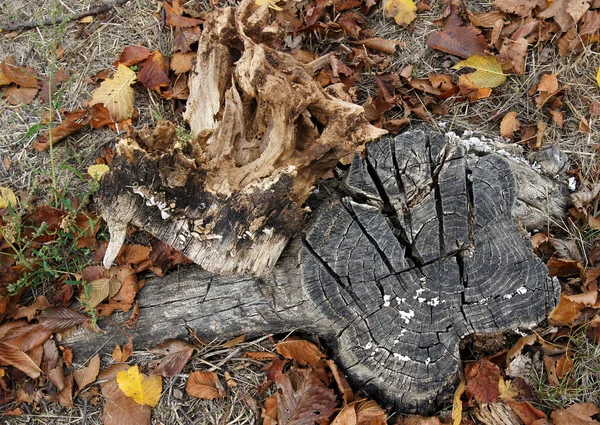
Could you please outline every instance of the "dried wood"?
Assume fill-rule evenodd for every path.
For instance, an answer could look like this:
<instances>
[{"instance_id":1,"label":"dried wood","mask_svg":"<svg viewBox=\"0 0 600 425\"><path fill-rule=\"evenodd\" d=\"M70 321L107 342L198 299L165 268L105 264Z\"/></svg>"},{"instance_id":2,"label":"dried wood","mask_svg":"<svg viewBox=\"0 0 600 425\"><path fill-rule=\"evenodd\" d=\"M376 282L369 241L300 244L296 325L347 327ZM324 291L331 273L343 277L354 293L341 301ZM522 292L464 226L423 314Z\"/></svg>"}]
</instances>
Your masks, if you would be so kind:
<instances>
[{"instance_id":1,"label":"dried wood","mask_svg":"<svg viewBox=\"0 0 600 425\"><path fill-rule=\"evenodd\" d=\"M557 302L560 286L549 277L545 264L533 254L530 243L521 235L510 216L515 200L515 179L506 160L496 154L468 155L463 145L447 143L442 135L425 127L369 144L365 158L356 155L342 188L321 204L301 236L293 240L271 273L262 278L243 276L218 276L193 268L160 279L150 279L140 294L141 316L132 335L137 348L147 348L168 338L184 335L188 325L203 337L222 337L304 329L325 339L350 380L363 390L403 412L432 412L451 398L460 368L459 340L469 334L533 328ZM107 336L75 333L65 342L77 344L77 355L91 355L106 342L108 350L123 337L122 332L110 330Z\"/></svg>"}]
</instances>

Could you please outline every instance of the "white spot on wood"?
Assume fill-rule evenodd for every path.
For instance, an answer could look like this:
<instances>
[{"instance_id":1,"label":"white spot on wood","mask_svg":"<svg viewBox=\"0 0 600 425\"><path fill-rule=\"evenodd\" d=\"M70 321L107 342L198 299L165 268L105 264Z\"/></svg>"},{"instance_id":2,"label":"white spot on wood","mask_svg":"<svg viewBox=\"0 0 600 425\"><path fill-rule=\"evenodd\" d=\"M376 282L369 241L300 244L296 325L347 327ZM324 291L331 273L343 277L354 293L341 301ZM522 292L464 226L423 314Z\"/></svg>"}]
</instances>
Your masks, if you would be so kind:
<instances>
[{"instance_id":1,"label":"white spot on wood","mask_svg":"<svg viewBox=\"0 0 600 425\"><path fill-rule=\"evenodd\" d=\"M368 342L366 346L364 348L367 350L371 349L373 346L373 342L371 341L369 342Z\"/></svg>"},{"instance_id":2,"label":"white spot on wood","mask_svg":"<svg viewBox=\"0 0 600 425\"><path fill-rule=\"evenodd\" d=\"M401 319L403 319L406 324L409 324L410 320L410 319L414 317L414 312L413 310L409 310L408 312L403 311L399 311L399 312Z\"/></svg>"},{"instance_id":3,"label":"white spot on wood","mask_svg":"<svg viewBox=\"0 0 600 425\"><path fill-rule=\"evenodd\" d=\"M526 293L527 293L527 288L523 286L519 288L516 291L518 294L523 295Z\"/></svg>"},{"instance_id":4,"label":"white spot on wood","mask_svg":"<svg viewBox=\"0 0 600 425\"><path fill-rule=\"evenodd\" d=\"M426 298L424 298L420 297L419 299L418 297L418 302L421 303L425 302L426 300Z\"/></svg>"},{"instance_id":5,"label":"white spot on wood","mask_svg":"<svg viewBox=\"0 0 600 425\"><path fill-rule=\"evenodd\" d=\"M384 302L383 306L385 307L389 307L390 306L390 302L391 296L389 295L385 295L383 296Z\"/></svg>"},{"instance_id":6,"label":"white spot on wood","mask_svg":"<svg viewBox=\"0 0 600 425\"><path fill-rule=\"evenodd\" d=\"M427 366L431 363L431 359L428 357L425 361L425 365Z\"/></svg>"},{"instance_id":7,"label":"white spot on wood","mask_svg":"<svg viewBox=\"0 0 600 425\"><path fill-rule=\"evenodd\" d=\"M436 297L431 299L426 303L431 306L436 306L440 304L440 300L439 297Z\"/></svg>"},{"instance_id":8,"label":"white spot on wood","mask_svg":"<svg viewBox=\"0 0 600 425\"><path fill-rule=\"evenodd\" d=\"M394 357L400 360L405 361L409 361L411 360L410 357L402 355L399 353L393 353Z\"/></svg>"},{"instance_id":9,"label":"white spot on wood","mask_svg":"<svg viewBox=\"0 0 600 425\"><path fill-rule=\"evenodd\" d=\"M568 189L572 192L574 192L576 189L577 184L576 179L576 178L572 176L573 177L569 177L568 182Z\"/></svg>"}]
</instances>

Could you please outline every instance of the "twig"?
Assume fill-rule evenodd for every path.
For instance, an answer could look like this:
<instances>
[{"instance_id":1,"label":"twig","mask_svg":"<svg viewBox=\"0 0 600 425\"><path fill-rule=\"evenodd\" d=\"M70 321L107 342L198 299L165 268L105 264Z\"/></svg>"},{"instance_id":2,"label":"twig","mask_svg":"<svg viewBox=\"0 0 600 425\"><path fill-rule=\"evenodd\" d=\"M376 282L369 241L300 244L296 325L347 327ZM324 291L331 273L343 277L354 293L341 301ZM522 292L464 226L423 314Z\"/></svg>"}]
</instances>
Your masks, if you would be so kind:
<instances>
[{"instance_id":1,"label":"twig","mask_svg":"<svg viewBox=\"0 0 600 425\"><path fill-rule=\"evenodd\" d=\"M48 19L36 22L19 22L4 26L0 26L0 32L6 32L26 30L39 27L59 24L65 21L74 21L89 16L97 15L108 11L118 6L122 6L130 0L115 0L114 2L97 6L85 11L68 15L63 15L53 19Z\"/></svg>"}]
</instances>

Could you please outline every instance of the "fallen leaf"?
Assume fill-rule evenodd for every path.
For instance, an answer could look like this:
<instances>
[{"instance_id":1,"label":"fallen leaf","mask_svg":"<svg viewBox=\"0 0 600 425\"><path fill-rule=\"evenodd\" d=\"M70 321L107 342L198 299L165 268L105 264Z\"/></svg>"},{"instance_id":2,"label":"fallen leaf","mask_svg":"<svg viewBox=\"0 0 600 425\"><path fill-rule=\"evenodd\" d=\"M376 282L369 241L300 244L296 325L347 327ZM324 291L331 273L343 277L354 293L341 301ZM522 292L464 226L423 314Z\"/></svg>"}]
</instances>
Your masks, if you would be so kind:
<instances>
[{"instance_id":1,"label":"fallen leaf","mask_svg":"<svg viewBox=\"0 0 600 425\"><path fill-rule=\"evenodd\" d=\"M40 91L40 98L44 103L48 103L53 97L59 85L69 80L70 76L60 68L52 77L52 81L50 81L50 78L46 78L42 81L42 85Z\"/></svg>"},{"instance_id":2,"label":"fallen leaf","mask_svg":"<svg viewBox=\"0 0 600 425\"><path fill-rule=\"evenodd\" d=\"M405 46L405 43L397 40L378 38L365 38L367 39L358 40L354 42L354 43L366 46L368 48L382 52L386 54L390 55L394 54L398 46L403 47Z\"/></svg>"},{"instance_id":3,"label":"fallen leaf","mask_svg":"<svg viewBox=\"0 0 600 425\"><path fill-rule=\"evenodd\" d=\"M546 74L542 76L542 77L537 87L538 96L535 97L535 102L538 107L541 107L549 100L559 92L559 86L558 81L556 75L552 74Z\"/></svg>"},{"instance_id":4,"label":"fallen leaf","mask_svg":"<svg viewBox=\"0 0 600 425\"><path fill-rule=\"evenodd\" d=\"M124 48L118 60L113 63L115 67L121 64L128 67L139 63L147 59L151 55L151 50L143 46L131 45Z\"/></svg>"},{"instance_id":5,"label":"fallen leaf","mask_svg":"<svg viewBox=\"0 0 600 425\"><path fill-rule=\"evenodd\" d=\"M0 209L2 209L6 208L10 205L14 208L18 207L17 200L17 199L13 191L9 188L4 187L0 187Z\"/></svg>"},{"instance_id":6,"label":"fallen leaf","mask_svg":"<svg viewBox=\"0 0 600 425\"><path fill-rule=\"evenodd\" d=\"M103 425L143 425L150 424L151 414L152 410L150 406L137 404L133 399L127 396L120 390L118 385L115 380L111 380L101 385L102 393L104 397L105 401L102 418Z\"/></svg>"},{"instance_id":7,"label":"fallen leaf","mask_svg":"<svg viewBox=\"0 0 600 425\"><path fill-rule=\"evenodd\" d=\"M502 20L506 17L505 13L498 11L485 12L476 14L474 14L467 10L467 15L471 23L476 26L486 28L493 28L498 20Z\"/></svg>"},{"instance_id":8,"label":"fallen leaf","mask_svg":"<svg viewBox=\"0 0 600 425\"><path fill-rule=\"evenodd\" d=\"M275 360L279 358L276 353L268 352L263 352L247 351L249 352L244 352L243 357L261 361L266 361Z\"/></svg>"},{"instance_id":9,"label":"fallen leaf","mask_svg":"<svg viewBox=\"0 0 600 425\"><path fill-rule=\"evenodd\" d=\"M476 55L483 55L487 46L487 42L479 29L471 25L463 26L460 16L460 5L457 1L449 4L450 13L445 23L442 31L434 33L428 38L427 43L429 47L463 58L467 58Z\"/></svg>"},{"instance_id":10,"label":"fallen leaf","mask_svg":"<svg viewBox=\"0 0 600 425\"><path fill-rule=\"evenodd\" d=\"M360 401L356 407L357 415L357 425L387 425L387 416L385 412L375 401L371 400Z\"/></svg>"},{"instance_id":11,"label":"fallen leaf","mask_svg":"<svg viewBox=\"0 0 600 425\"><path fill-rule=\"evenodd\" d=\"M510 380L506 380L506 381L502 378L500 378L498 384L499 395L498 398L505 400L513 400L519 395L519 391L513 386Z\"/></svg>"},{"instance_id":12,"label":"fallen leaf","mask_svg":"<svg viewBox=\"0 0 600 425\"><path fill-rule=\"evenodd\" d=\"M225 393L216 373L214 372L210 372L192 371L189 376L186 388L186 393L191 396L207 400L224 397Z\"/></svg>"},{"instance_id":13,"label":"fallen leaf","mask_svg":"<svg viewBox=\"0 0 600 425\"><path fill-rule=\"evenodd\" d=\"M125 362L132 356L133 352L133 348L132 337L128 337L128 342L124 345L122 350L119 344L116 345L114 351L113 349L112 357L115 362Z\"/></svg>"},{"instance_id":14,"label":"fallen leaf","mask_svg":"<svg viewBox=\"0 0 600 425\"><path fill-rule=\"evenodd\" d=\"M41 312L38 318L40 324L46 328L55 332L64 332L89 320L89 317L65 307L49 307Z\"/></svg>"},{"instance_id":15,"label":"fallen leaf","mask_svg":"<svg viewBox=\"0 0 600 425\"><path fill-rule=\"evenodd\" d=\"M40 152L44 151L49 148L51 143L50 139L52 139L52 143L55 144L60 141L89 124L91 116L88 110L78 110L77 111L65 112L65 119L59 124L38 137L34 143L34 148Z\"/></svg>"},{"instance_id":16,"label":"fallen leaf","mask_svg":"<svg viewBox=\"0 0 600 425\"><path fill-rule=\"evenodd\" d=\"M500 135L505 138L512 140L514 140L514 134L520 127L520 123L517 117L517 112L508 112L503 118L500 125Z\"/></svg>"},{"instance_id":17,"label":"fallen leaf","mask_svg":"<svg viewBox=\"0 0 600 425\"><path fill-rule=\"evenodd\" d=\"M532 406L528 401L520 402L516 402L511 400L507 402L511 408L519 417L523 421L525 425L532 425L536 420L541 419L545 419L547 418L546 414Z\"/></svg>"},{"instance_id":18,"label":"fallen leaf","mask_svg":"<svg viewBox=\"0 0 600 425\"><path fill-rule=\"evenodd\" d=\"M581 311L583 308L593 306L597 300L597 291L593 290L585 293L571 296L562 294L560 296L558 305L554 308L548 316L549 323L556 326L571 325L581 316Z\"/></svg>"},{"instance_id":19,"label":"fallen leaf","mask_svg":"<svg viewBox=\"0 0 600 425\"><path fill-rule=\"evenodd\" d=\"M173 51L180 51L184 54L191 51L191 45L199 40L201 32L200 28L197 26L193 27L176 27L174 32L173 43Z\"/></svg>"},{"instance_id":20,"label":"fallen leaf","mask_svg":"<svg viewBox=\"0 0 600 425\"><path fill-rule=\"evenodd\" d=\"M546 9L540 12L537 16L544 19L554 18L555 22L560 26L562 31L565 32L576 24L589 8L591 0L580 0L576 1L564 0L553 0Z\"/></svg>"},{"instance_id":21,"label":"fallen leaf","mask_svg":"<svg viewBox=\"0 0 600 425\"><path fill-rule=\"evenodd\" d=\"M175 52L172 58L170 63L170 67L176 74L180 74L185 73L192 69L193 61L195 57L195 53L187 53Z\"/></svg>"},{"instance_id":22,"label":"fallen leaf","mask_svg":"<svg viewBox=\"0 0 600 425\"><path fill-rule=\"evenodd\" d=\"M90 102L90 106L97 104L102 104L107 108L113 121L119 122L130 118L134 109L133 105L134 95L131 86L136 81L136 74L126 66L119 64L116 72L111 79L104 80L101 84L99 88L92 93L92 99Z\"/></svg>"},{"instance_id":23,"label":"fallen leaf","mask_svg":"<svg viewBox=\"0 0 600 425\"><path fill-rule=\"evenodd\" d=\"M36 88L19 87L14 85L10 85L4 92L4 96L11 105L17 106L22 105L26 105L32 102L38 93L38 89Z\"/></svg>"},{"instance_id":24,"label":"fallen leaf","mask_svg":"<svg viewBox=\"0 0 600 425\"><path fill-rule=\"evenodd\" d=\"M472 83L466 75L460 75L458 85L462 95L467 97L470 101L474 102L481 99L489 97L491 95L492 89L490 88L481 88Z\"/></svg>"},{"instance_id":25,"label":"fallen leaf","mask_svg":"<svg viewBox=\"0 0 600 425\"><path fill-rule=\"evenodd\" d=\"M524 75L526 68L526 56L529 44L525 38L520 38L516 40L512 40L508 39L503 42L498 55L498 60L502 63L503 71L510 72L519 75ZM506 63L510 65L505 67Z\"/></svg>"},{"instance_id":26,"label":"fallen leaf","mask_svg":"<svg viewBox=\"0 0 600 425\"><path fill-rule=\"evenodd\" d=\"M168 2L162 2L164 8L166 12L167 17L166 22L168 26L175 27L194 27L202 24L204 22L202 20L188 17L181 16L181 10L177 10L180 8L171 6Z\"/></svg>"},{"instance_id":27,"label":"fallen leaf","mask_svg":"<svg viewBox=\"0 0 600 425\"><path fill-rule=\"evenodd\" d=\"M442 425L442 423L438 417L426 417L418 415L409 415L402 421L397 423L400 425Z\"/></svg>"},{"instance_id":28,"label":"fallen leaf","mask_svg":"<svg viewBox=\"0 0 600 425\"><path fill-rule=\"evenodd\" d=\"M116 381L121 391L126 395L134 399L136 403L153 407L157 406L162 390L162 378L157 375L146 376L140 373L138 365L134 365L127 370L119 371L116 376Z\"/></svg>"},{"instance_id":29,"label":"fallen leaf","mask_svg":"<svg viewBox=\"0 0 600 425\"><path fill-rule=\"evenodd\" d=\"M42 372L38 365L24 351L0 341L0 364L15 367L33 379L39 377Z\"/></svg>"},{"instance_id":30,"label":"fallen leaf","mask_svg":"<svg viewBox=\"0 0 600 425\"><path fill-rule=\"evenodd\" d=\"M32 304L26 307L20 307L14 316L12 320L17 320L26 317L28 321L31 321L38 313L47 308L50 307L50 304L44 295L39 295ZM2 190L0 187L0 194Z\"/></svg>"},{"instance_id":31,"label":"fallen leaf","mask_svg":"<svg viewBox=\"0 0 600 425\"><path fill-rule=\"evenodd\" d=\"M280 11L284 10L280 7L276 5L279 0L254 0L254 3L258 6L265 6L272 9L276 11Z\"/></svg>"},{"instance_id":32,"label":"fallen leaf","mask_svg":"<svg viewBox=\"0 0 600 425\"><path fill-rule=\"evenodd\" d=\"M326 357L317 346L309 341L298 339L290 339L277 343L275 347L278 353L284 357L290 359L297 361L300 365L308 365L313 366Z\"/></svg>"},{"instance_id":33,"label":"fallen leaf","mask_svg":"<svg viewBox=\"0 0 600 425\"><path fill-rule=\"evenodd\" d=\"M486 359L480 359L473 365L467 375L466 386L467 391L472 394L475 399L480 403L490 403L497 399L500 394L499 389L500 372L499 367Z\"/></svg>"},{"instance_id":34,"label":"fallen leaf","mask_svg":"<svg viewBox=\"0 0 600 425\"><path fill-rule=\"evenodd\" d=\"M277 405L279 424L284 425L294 425L307 424L328 418L333 411L336 405L336 397L333 391L327 388L310 369L293 369L286 374L281 374L276 382L278 389L277 399L278 401Z\"/></svg>"},{"instance_id":35,"label":"fallen leaf","mask_svg":"<svg viewBox=\"0 0 600 425\"><path fill-rule=\"evenodd\" d=\"M591 425L600 424L600 423L591 417L599 413L600 413L600 409L592 403L583 403L581 404L575 404L565 409L559 409L551 413L551 415L554 425Z\"/></svg>"},{"instance_id":36,"label":"fallen leaf","mask_svg":"<svg viewBox=\"0 0 600 425\"><path fill-rule=\"evenodd\" d=\"M474 55L465 60L459 62L451 68L456 69L461 69L464 67L474 68L476 72L465 75L475 86L482 88L491 88L498 87L506 81L507 75L503 73L502 67L499 61L494 56L486 56Z\"/></svg>"},{"instance_id":37,"label":"fallen leaf","mask_svg":"<svg viewBox=\"0 0 600 425\"><path fill-rule=\"evenodd\" d=\"M579 131L587 134L591 132L590 126L588 120L583 116L582 115L579 126Z\"/></svg>"},{"instance_id":38,"label":"fallen leaf","mask_svg":"<svg viewBox=\"0 0 600 425\"><path fill-rule=\"evenodd\" d=\"M80 392L91 384L95 381L99 373L100 369L100 358L98 354L97 354L91 358L87 366L81 369L73 371L73 376L78 387L78 391Z\"/></svg>"},{"instance_id":39,"label":"fallen leaf","mask_svg":"<svg viewBox=\"0 0 600 425\"><path fill-rule=\"evenodd\" d=\"M121 265L116 267L112 266L110 279L114 279L121 283L119 291L112 297L110 297L108 303L100 304L97 309L99 315L106 316L110 316L113 312L117 310L126 312L130 309L137 293L140 288L135 272L129 265Z\"/></svg>"},{"instance_id":40,"label":"fallen leaf","mask_svg":"<svg viewBox=\"0 0 600 425\"><path fill-rule=\"evenodd\" d=\"M413 0L385 0L385 8L387 16L393 18L397 24L407 27L416 17L416 11L417 7Z\"/></svg>"},{"instance_id":41,"label":"fallen leaf","mask_svg":"<svg viewBox=\"0 0 600 425\"><path fill-rule=\"evenodd\" d=\"M336 416L331 425L357 425L357 415L354 406L344 406L341 410Z\"/></svg>"},{"instance_id":42,"label":"fallen leaf","mask_svg":"<svg viewBox=\"0 0 600 425\"><path fill-rule=\"evenodd\" d=\"M6 56L0 64L0 68L3 78L23 88L37 89L36 90L40 88L40 84L34 70L31 68L16 66L14 59L10 56Z\"/></svg>"},{"instance_id":43,"label":"fallen leaf","mask_svg":"<svg viewBox=\"0 0 600 425\"><path fill-rule=\"evenodd\" d=\"M109 167L105 164L95 164L90 166L89 166L87 170L87 174L93 179L97 181L100 181L101 177L109 171Z\"/></svg>"},{"instance_id":44,"label":"fallen leaf","mask_svg":"<svg viewBox=\"0 0 600 425\"><path fill-rule=\"evenodd\" d=\"M115 295L119 291L121 284L120 280L107 278L100 278L89 283L89 295L87 292L87 288L84 294L82 294L82 299L92 307L95 307L107 298Z\"/></svg>"},{"instance_id":45,"label":"fallen leaf","mask_svg":"<svg viewBox=\"0 0 600 425\"><path fill-rule=\"evenodd\" d=\"M494 5L499 9L505 12L518 15L524 17L530 16L533 10L537 7L545 7L545 0L495 0Z\"/></svg>"},{"instance_id":46,"label":"fallen leaf","mask_svg":"<svg viewBox=\"0 0 600 425\"><path fill-rule=\"evenodd\" d=\"M579 275L583 272L583 268L580 263L576 260L572 260L562 259L553 257L548 260L547 264L548 270L551 276L555 276L566 277L570 276Z\"/></svg>"},{"instance_id":47,"label":"fallen leaf","mask_svg":"<svg viewBox=\"0 0 600 425\"><path fill-rule=\"evenodd\" d=\"M179 374L188 361L196 347L181 340L168 340L149 350L152 353L159 356L163 356L163 358L159 360L154 368L154 372L164 377L170 377Z\"/></svg>"},{"instance_id":48,"label":"fallen leaf","mask_svg":"<svg viewBox=\"0 0 600 425\"><path fill-rule=\"evenodd\" d=\"M220 348L232 348L242 343L246 340L246 335L244 334L237 337L227 341L224 343L219 345Z\"/></svg>"},{"instance_id":49,"label":"fallen leaf","mask_svg":"<svg viewBox=\"0 0 600 425\"><path fill-rule=\"evenodd\" d=\"M329 367L332 373L337 385L339 393L341 394L345 404L351 403L354 399L354 394L352 389L345 377L343 373L337 366L333 360L327 360L327 364Z\"/></svg>"},{"instance_id":50,"label":"fallen leaf","mask_svg":"<svg viewBox=\"0 0 600 425\"><path fill-rule=\"evenodd\" d=\"M561 128L562 128L564 121L563 113L555 110L550 110L549 112L551 115L554 122Z\"/></svg>"},{"instance_id":51,"label":"fallen leaf","mask_svg":"<svg viewBox=\"0 0 600 425\"><path fill-rule=\"evenodd\" d=\"M139 81L146 87L151 90L160 91L160 87L168 87L170 82L169 73L170 66L168 58L163 55L160 51L154 51L142 65L138 77Z\"/></svg>"},{"instance_id":52,"label":"fallen leaf","mask_svg":"<svg viewBox=\"0 0 600 425\"><path fill-rule=\"evenodd\" d=\"M117 257L118 264L123 265L136 265L144 261L148 260L151 252L151 247L137 244L125 244L121 249Z\"/></svg>"},{"instance_id":53,"label":"fallen leaf","mask_svg":"<svg viewBox=\"0 0 600 425\"><path fill-rule=\"evenodd\" d=\"M453 400L452 413L452 425L460 425L462 418L462 403L461 398L466 388L465 381L461 380L454 394Z\"/></svg>"}]
</instances>

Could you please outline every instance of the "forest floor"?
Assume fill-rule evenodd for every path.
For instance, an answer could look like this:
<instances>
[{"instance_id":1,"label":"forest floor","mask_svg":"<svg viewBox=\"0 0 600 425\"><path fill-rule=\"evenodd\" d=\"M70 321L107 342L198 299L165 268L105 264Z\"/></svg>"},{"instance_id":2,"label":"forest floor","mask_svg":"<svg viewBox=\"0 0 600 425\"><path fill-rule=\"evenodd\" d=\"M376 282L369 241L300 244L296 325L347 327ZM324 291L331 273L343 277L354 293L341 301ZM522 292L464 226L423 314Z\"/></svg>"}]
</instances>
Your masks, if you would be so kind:
<instances>
[{"instance_id":1,"label":"forest floor","mask_svg":"<svg viewBox=\"0 0 600 425\"><path fill-rule=\"evenodd\" d=\"M99 268L108 236L92 198L99 183L87 173L92 165L110 165L116 141L129 129L153 128L159 122L172 121L183 139L190 134L181 115L185 107L185 80L207 11L227 4L198 1L131 0L90 16L27 29L6 27L74 15L100 5L92 0L8 0L0 3L0 167L0 341L0 422L15 424L113 423L106 413L109 405L127 402L111 397L108 385L124 362L163 373L162 395L152 410L147 405L131 423L237 424L274 423L277 385L269 385L283 371L282 359L307 364L306 349L319 359L318 341L300 343L302 354L284 350L285 335L227 341L188 340L190 345L177 345L178 360L164 358L166 348L149 352L147 347L122 347L111 355L71 364L73 347L63 347L57 334L72 325L85 325L116 308L111 297L125 299L135 324L135 295L148 272L161 275L188 262L175 251L149 236L131 229L116 272L109 275ZM387 1L405 24L397 24L380 2L368 0L302 0L266 2L278 27L272 46L307 63L330 53L314 76L324 87L341 82L355 103L362 104L371 123L395 132L424 120L443 131L509 140L522 148L522 154L553 146L569 157L569 166L556 177L577 193L573 208L560 220L549 220L545 229L528 229L534 248L561 282L563 293L555 318L531 335L471 339L472 347L464 347L466 394L457 393L453 405L431 419L386 413L372 401L349 402L348 393L361 400L360 388L349 389L338 379L329 379L339 403L320 424L391 423L421 424L456 423L599 424L600 336L596 279L600 274L600 222L596 221L600 188L598 167L600 58L598 46L600 11L598 1L583 1L586 10L550 10L545 2L467 1L461 5L434 0L417 2L415 19L409 18L412 0ZM133 115L114 123L105 111L90 107L90 99L102 80L110 77L118 60L138 72ZM454 64L475 54L498 59L509 78L491 90L468 83ZM515 358L528 364L531 379L515 378L507 368ZM315 362L317 370L335 378L335 365ZM65 308L80 301L82 315L65 317ZM494 379L484 384L476 375L481 367ZM430 36L442 30L446 38L435 45ZM190 390L190 376L206 380ZM95 302L100 281L108 292ZM147 50L125 51L126 46L143 46ZM485 385L486 397L472 388ZM41 325L51 320L53 333ZM108 287L118 279L117 293Z\"/></svg>"}]
</instances>

